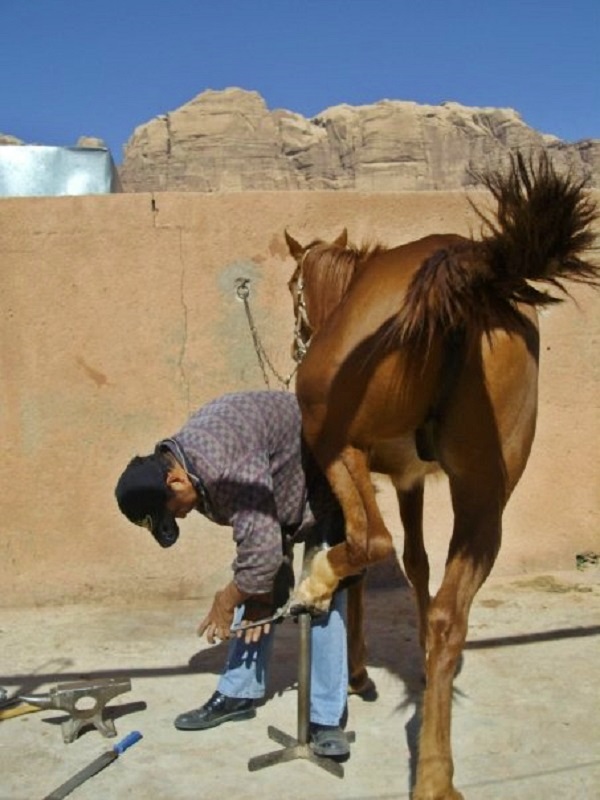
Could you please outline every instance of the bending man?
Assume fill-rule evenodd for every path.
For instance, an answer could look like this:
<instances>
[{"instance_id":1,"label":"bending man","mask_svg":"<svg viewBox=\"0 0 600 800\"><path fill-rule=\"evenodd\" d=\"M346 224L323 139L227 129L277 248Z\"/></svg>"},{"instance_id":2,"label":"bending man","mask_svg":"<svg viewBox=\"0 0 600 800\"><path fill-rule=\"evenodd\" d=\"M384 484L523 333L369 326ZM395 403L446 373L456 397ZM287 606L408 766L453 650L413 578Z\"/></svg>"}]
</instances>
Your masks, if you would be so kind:
<instances>
[{"instance_id":1,"label":"bending man","mask_svg":"<svg viewBox=\"0 0 600 800\"><path fill-rule=\"evenodd\" d=\"M343 516L326 480L302 444L300 411L294 393L258 391L228 394L207 404L194 414L175 436L158 442L152 455L134 457L120 477L115 491L119 507L129 520L148 529L163 547L172 546L180 535L176 520L196 510L219 525L232 527L236 549L232 581L216 594L211 608L198 630L211 643L230 638L233 619L263 619L284 603L293 585L291 549L295 542L318 539L327 546L343 538ZM337 591L328 615L313 621L310 724L311 746L318 755L346 757L350 749L341 725L346 706L348 680L345 591ZM274 632L269 625L250 629L243 635L233 638L217 689L204 705L176 717L175 726L182 730L204 730L228 721L255 717L255 702L264 697Z\"/></svg>"}]
</instances>

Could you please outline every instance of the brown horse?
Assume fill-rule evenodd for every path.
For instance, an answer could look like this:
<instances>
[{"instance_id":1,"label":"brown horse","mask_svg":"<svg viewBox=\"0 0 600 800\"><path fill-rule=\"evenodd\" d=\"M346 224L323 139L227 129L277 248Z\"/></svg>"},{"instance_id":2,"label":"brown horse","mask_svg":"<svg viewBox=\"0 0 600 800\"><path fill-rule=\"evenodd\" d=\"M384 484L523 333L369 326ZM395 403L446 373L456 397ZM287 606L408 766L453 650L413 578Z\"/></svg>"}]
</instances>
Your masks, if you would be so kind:
<instances>
[{"instance_id":1,"label":"brown horse","mask_svg":"<svg viewBox=\"0 0 600 800\"><path fill-rule=\"evenodd\" d=\"M306 439L325 472L344 510L347 541L317 555L295 595L297 607L324 610L339 580L389 555L394 545L376 503L370 471L389 473L398 491L405 533L404 567L416 593L422 642L426 653L426 681L414 800L455 800L463 796L454 788L450 733L452 683L467 634L469 610L475 595L491 570L500 547L503 510L525 468L532 445L536 423L539 338L536 307L561 301L530 281L545 282L563 291L563 279L597 285L600 267L583 259L594 238L591 224L597 219L596 208L579 181L557 174L546 156L528 162L516 155L507 174L491 173L482 179L497 207L492 217L479 212L484 228L478 240L454 235L432 235L393 249L348 247L345 233L331 245L317 240L303 248L286 233L289 248L298 265L289 285L296 297L297 335L310 345L298 371L297 387ZM448 476L455 519L443 579L435 598L430 599L428 560L423 541L422 510L424 476L436 468Z\"/></svg>"}]
</instances>

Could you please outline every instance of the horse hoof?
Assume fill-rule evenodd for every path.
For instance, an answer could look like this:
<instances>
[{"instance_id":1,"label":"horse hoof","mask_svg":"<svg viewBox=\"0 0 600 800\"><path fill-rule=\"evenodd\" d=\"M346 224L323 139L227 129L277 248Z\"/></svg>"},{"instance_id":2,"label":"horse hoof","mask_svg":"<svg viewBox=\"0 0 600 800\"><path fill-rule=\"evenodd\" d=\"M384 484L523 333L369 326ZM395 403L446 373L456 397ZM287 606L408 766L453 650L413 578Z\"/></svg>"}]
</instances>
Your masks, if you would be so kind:
<instances>
[{"instance_id":1,"label":"horse hoof","mask_svg":"<svg viewBox=\"0 0 600 800\"><path fill-rule=\"evenodd\" d=\"M327 613L327 608L323 609L317 605L303 601L292 601L289 610L289 615L296 617L304 613L308 613L313 618L319 617Z\"/></svg>"},{"instance_id":2,"label":"horse hoof","mask_svg":"<svg viewBox=\"0 0 600 800\"><path fill-rule=\"evenodd\" d=\"M361 685L354 687L351 682L348 688L348 694L354 696L358 697L365 702L375 702L379 697L376 685L371 678L368 677Z\"/></svg>"},{"instance_id":3,"label":"horse hoof","mask_svg":"<svg viewBox=\"0 0 600 800\"><path fill-rule=\"evenodd\" d=\"M412 795L412 800L464 800L464 796L462 794L452 787L452 788L442 793L434 792L416 793Z\"/></svg>"}]
</instances>

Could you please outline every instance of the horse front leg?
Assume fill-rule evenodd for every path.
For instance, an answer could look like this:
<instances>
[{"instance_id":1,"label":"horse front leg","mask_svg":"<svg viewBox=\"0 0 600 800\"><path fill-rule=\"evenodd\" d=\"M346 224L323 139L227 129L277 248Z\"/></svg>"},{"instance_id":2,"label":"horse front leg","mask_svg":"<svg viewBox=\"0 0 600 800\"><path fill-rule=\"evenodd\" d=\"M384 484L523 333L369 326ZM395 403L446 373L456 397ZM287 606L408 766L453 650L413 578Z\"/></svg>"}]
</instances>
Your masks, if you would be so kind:
<instances>
[{"instance_id":1,"label":"horse front leg","mask_svg":"<svg viewBox=\"0 0 600 800\"><path fill-rule=\"evenodd\" d=\"M376 503L375 494L371 480L366 454L358 449L347 447L342 452L341 456L326 462L325 471L330 484L341 506L344 515L346 540L342 543L316 553L312 561L308 575L301 581L295 593L292 604L293 609L306 608L313 611L322 612L328 609L332 595L341 579L358 574L369 565L387 557L393 549L392 538L384 523Z\"/></svg>"},{"instance_id":2,"label":"horse front leg","mask_svg":"<svg viewBox=\"0 0 600 800\"><path fill-rule=\"evenodd\" d=\"M474 596L491 570L499 547L501 531L500 511L494 503L474 517L471 510L460 509L455 501L455 523L446 570L439 591L431 603L427 617L426 686L423 701L416 784L412 800L462 800L463 796L453 786L453 762L451 746L451 710L453 681L463 650L468 628L468 616Z\"/></svg>"}]
</instances>

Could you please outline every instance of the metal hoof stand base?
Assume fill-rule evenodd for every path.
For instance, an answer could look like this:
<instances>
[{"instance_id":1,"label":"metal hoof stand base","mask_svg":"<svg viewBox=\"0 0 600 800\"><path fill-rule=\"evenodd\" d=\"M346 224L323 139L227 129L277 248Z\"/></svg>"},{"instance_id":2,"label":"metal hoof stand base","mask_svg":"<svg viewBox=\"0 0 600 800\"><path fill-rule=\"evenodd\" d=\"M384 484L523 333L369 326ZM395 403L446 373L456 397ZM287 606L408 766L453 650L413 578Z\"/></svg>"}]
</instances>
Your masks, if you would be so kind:
<instances>
[{"instance_id":1,"label":"metal hoof stand base","mask_svg":"<svg viewBox=\"0 0 600 800\"><path fill-rule=\"evenodd\" d=\"M269 738L282 745L283 749L270 752L251 758L248 763L248 770L254 771L277 764L304 758L340 778L344 776L344 769L342 764L330 758L317 755L311 748L309 743L310 705L310 683L311 649L310 633L311 619L310 614L302 613L297 617L300 631L298 675L298 728L297 739L272 726L267 729ZM355 736L352 731L345 734L349 742L354 742Z\"/></svg>"},{"instance_id":2,"label":"metal hoof stand base","mask_svg":"<svg viewBox=\"0 0 600 800\"><path fill-rule=\"evenodd\" d=\"M310 761L334 775L338 777L344 777L344 769L342 765L331 758L323 757L314 753L308 743L303 743L272 726L268 726L268 737L282 745L284 749L274 751L254 757L248 763L248 770L255 771L270 766L302 758ZM350 741L354 740L350 738L351 734L347 734Z\"/></svg>"}]
</instances>

